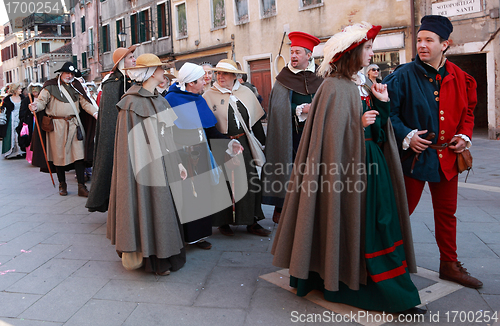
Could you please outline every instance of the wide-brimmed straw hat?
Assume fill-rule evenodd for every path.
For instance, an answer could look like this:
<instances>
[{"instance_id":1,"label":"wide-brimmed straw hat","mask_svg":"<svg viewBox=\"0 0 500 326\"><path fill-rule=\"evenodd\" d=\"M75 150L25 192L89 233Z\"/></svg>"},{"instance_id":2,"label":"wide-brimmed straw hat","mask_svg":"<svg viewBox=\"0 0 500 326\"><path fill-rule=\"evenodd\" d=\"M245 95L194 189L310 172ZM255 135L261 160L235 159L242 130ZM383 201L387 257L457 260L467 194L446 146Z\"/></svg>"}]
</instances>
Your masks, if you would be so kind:
<instances>
[{"instance_id":1,"label":"wide-brimmed straw hat","mask_svg":"<svg viewBox=\"0 0 500 326\"><path fill-rule=\"evenodd\" d=\"M222 59L217 63L216 67L211 68L207 68L210 69L208 70L225 72L237 74L248 74L244 71L240 70L237 68L237 64L232 60L228 59Z\"/></svg>"},{"instance_id":2,"label":"wide-brimmed straw hat","mask_svg":"<svg viewBox=\"0 0 500 326\"><path fill-rule=\"evenodd\" d=\"M136 47L137 46L133 45L128 48L121 47L116 49L113 53L113 59L114 65L111 71L115 71L115 70L118 66L119 62L125 58L129 53L133 53L135 51Z\"/></svg>"},{"instance_id":3,"label":"wide-brimmed straw hat","mask_svg":"<svg viewBox=\"0 0 500 326\"><path fill-rule=\"evenodd\" d=\"M166 63L162 62L159 58L159 57L151 53L147 53L140 55L136 60L136 66L134 67L124 68L124 70L136 69L152 67L164 66Z\"/></svg>"}]
</instances>

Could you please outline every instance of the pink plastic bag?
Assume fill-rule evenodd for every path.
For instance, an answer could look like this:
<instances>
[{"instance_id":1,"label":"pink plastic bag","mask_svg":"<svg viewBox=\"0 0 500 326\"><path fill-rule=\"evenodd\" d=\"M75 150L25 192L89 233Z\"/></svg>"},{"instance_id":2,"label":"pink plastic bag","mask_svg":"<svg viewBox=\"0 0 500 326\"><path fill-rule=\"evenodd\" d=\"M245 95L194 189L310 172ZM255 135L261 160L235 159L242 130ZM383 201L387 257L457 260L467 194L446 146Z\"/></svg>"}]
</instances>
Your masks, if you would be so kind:
<instances>
[{"instance_id":1,"label":"pink plastic bag","mask_svg":"<svg viewBox=\"0 0 500 326\"><path fill-rule=\"evenodd\" d=\"M29 136L29 129L27 124L25 123L23 123L23 126L21 130L20 135L21 137L25 136Z\"/></svg>"}]
</instances>

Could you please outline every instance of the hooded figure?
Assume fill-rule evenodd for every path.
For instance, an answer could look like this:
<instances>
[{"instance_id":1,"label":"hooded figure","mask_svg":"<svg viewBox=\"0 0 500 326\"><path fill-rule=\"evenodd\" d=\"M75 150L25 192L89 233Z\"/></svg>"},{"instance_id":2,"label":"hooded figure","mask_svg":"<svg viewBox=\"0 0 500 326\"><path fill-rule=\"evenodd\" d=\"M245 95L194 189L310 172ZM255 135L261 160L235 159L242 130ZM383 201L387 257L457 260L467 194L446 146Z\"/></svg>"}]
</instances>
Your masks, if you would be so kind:
<instances>
[{"instance_id":1,"label":"hooded figure","mask_svg":"<svg viewBox=\"0 0 500 326\"><path fill-rule=\"evenodd\" d=\"M289 268L291 286L297 288L297 295L304 296L314 288L322 291L326 300L344 303L368 310L395 312L411 311L417 313L424 312L413 307L420 304L419 292L410 279L409 271L416 272L416 267L409 219L399 158L389 118L389 107L387 89L381 84L373 85L368 96L361 98L357 85L357 70L368 65L373 55L371 47L374 39L382 27L364 23L346 27L343 31L332 36L324 47L325 58L318 71L325 79L313 100L288 187L281 218L272 248L274 266Z\"/></svg>"},{"instance_id":2,"label":"hooded figure","mask_svg":"<svg viewBox=\"0 0 500 326\"><path fill-rule=\"evenodd\" d=\"M175 198L178 207L183 206L178 190L181 178L185 179L187 175L179 157L172 135L172 128L177 117L166 100L158 94L156 88L163 80L162 62L154 54L143 54L137 58L136 67L130 68L128 75L138 84L131 87L117 104L118 114L116 125L113 167L107 226L107 236L115 246L126 269L137 269L144 264L146 271L154 272L160 275L166 275L181 268L185 264L186 260L182 230L176 210Z\"/></svg>"},{"instance_id":3,"label":"hooded figure","mask_svg":"<svg viewBox=\"0 0 500 326\"><path fill-rule=\"evenodd\" d=\"M113 54L114 65L111 73L107 75L101 85L103 91L100 93L99 110L100 114L97 123L96 129L94 158L92 183L87 202L85 207L91 212L97 211L105 213L108 209L109 197L113 164L113 152L115 135L116 123L118 112L116 105L120 100L124 93L129 89L132 84L131 80L125 73L124 68L129 68L135 66L135 58L133 53L136 47L132 46L128 48L117 48Z\"/></svg>"}]
</instances>

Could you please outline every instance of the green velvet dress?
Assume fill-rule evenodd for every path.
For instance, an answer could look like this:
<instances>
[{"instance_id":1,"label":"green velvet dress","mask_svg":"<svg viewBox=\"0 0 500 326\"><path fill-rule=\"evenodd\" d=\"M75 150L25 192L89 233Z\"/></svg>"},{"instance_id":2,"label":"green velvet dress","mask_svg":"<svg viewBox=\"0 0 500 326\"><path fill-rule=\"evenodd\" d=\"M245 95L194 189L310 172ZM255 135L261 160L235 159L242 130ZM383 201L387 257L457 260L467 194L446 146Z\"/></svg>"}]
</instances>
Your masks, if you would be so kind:
<instances>
[{"instance_id":1,"label":"green velvet dress","mask_svg":"<svg viewBox=\"0 0 500 326\"><path fill-rule=\"evenodd\" d=\"M367 186L366 191L365 244L365 257L368 274L367 285L360 284L359 290L349 289L347 285L340 282L338 291L329 291L324 288L323 279L315 272L310 272L307 280L290 277L290 286L297 288L297 296L304 296L313 289L323 291L325 300L342 303L369 310L392 312L401 312L420 304L418 291L411 279L407 268L401 230L393 188L387 164L381 148L386 140L384 129L389 117L390 107L388 102L381 102L375 99L371 104L369 99L363 98L363 112L375 108L379 113L374 124L365 129Z\"/></svg>"}]
</instances>

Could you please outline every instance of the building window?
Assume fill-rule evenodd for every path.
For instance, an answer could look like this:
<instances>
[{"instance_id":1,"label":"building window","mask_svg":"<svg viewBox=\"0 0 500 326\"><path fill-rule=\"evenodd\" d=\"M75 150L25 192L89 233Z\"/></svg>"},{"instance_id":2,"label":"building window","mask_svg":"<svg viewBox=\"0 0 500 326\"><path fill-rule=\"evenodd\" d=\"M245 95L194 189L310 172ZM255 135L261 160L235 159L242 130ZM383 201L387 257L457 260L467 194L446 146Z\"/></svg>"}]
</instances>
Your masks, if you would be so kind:
<instances>
[{"instance_id":1,"label":"building window","mask_svg":"<svg viewBox=\"0 0 500 326\"><path fill-rule=\"evenodd\" d=\"M176 5L176 10L177 30L177 38L183 38L188 36L187 23L186 2Z\"/></svg>"},{"instance_id":2,"label":"building window","mask_svg":"<svg viewBox=\"0 0 500 326\"><path fill-rule=\"evenodd\" d=\"M124 27L124 19L121 19L116 21L116 36L117 48L122 46L119 38L119 33L125 32Z\"/></svg>"},{"instance_id":3,"label":"building window","mask_svg":"<svg viewBox=\"0 0 500 326\"><path fill-rule=\"evenodd\" d=\"M380 68L380 78L384 78L388 75L392 73L400 63L399 51L389 51L387 52L379 52L375 53L372 59L372 63L377 64Z\"/></svg>"},{"instance_id":4,"label":"building window","mask_svg":"<svg viewBox=\"0 0 500 326\"><path fill-rule=\"evenodd\" d=\"M93 31L93 27L91 27L89 28L88 41L88 48L87 53L88 51L88 57L91 58L94 56L94 42Z\"/></svg>"},{"instance_id":5,"label":"building window","mask_svg":"<svg viewBox=\"0 0 500 326\"><path fill-rule=\"evenodd\" d=\"M72 37L75 37L76 36L76 32L75 27L76 29L75 24L75 22L72 22L72 26L71 24L72 28Z\"/></svg>"},{"instance_id":6,"label":"building window","mask_svg":"<svg viewBox=\"0 0 500 326\"><path fill-rule=\"evenodd\" d=\"M86 31L85 20L85 16L82 16L81 19L81 33L84 33Z\"/></svg>"},{"instance_id":7,"label":"building window","mask_svg":"<svg viewBox=\"0 0 500 326\"><path fill-rule=\"evenodd\" d=\"M247 23L249 20L248 5L248 0L235 0L235 4L234 6L236 10L235 11L235 22L236 24L240 24Z\"/></svg>"},{"instance_id":8,"label":"building window","mask_svg":"<svg viewBox=\"0 0 500 326\"><path fill-rule=\"evenodd\" d=\"M214 29L221 28L226 26L225 15L225 0L211 0L211 8L212 28Z\"/></svg>"},{"instance_id":9,"label":"building window","mask_svg":"<svg viewBox=\"0 0 500 326\"><path fill-rule=\"evenodd\" d=\"M22 50L22 57L23 59L26 58L26 50L24 47Z\"/></svg>"},{"instance_id":10,"label":"building window","mask_svg":"<svg viewBox=\"0 0 500 326\"><path fill-rule=\"evenodd\" d=\"M13 43L12 45L11 43L10 49L11 47L10 54L11 54L9 58L9 59L17 56L17 43Z\"/></svg>"},{"instance_id":11,"label":"building window","mask_svg":"<svg viewBox=\"0 0 500 326\"><path fill-rule=\"evenodd\" d=\"M299 0L299 4L301 9L306 9L313 8L319 6L323 4L323 0Z\"/></svg>"},{"instance_id":12,"label":"building window","mask_svg":"<svg viewBox=\"0 0 500 326\"><path fill-rule=\"evenodd\" d=\"M77 60L77 56L75 55L73 55L73 65L76 67L78 67Z\"/></svg>"},{"instance_id":13,"label":"building window","mask_svg":"<svg viewBox=\"0 0 500 326\"><path fill-rule=\"evenodd\" d=\"M28 49L28 57L31 57L32 55L32 46L29 46Z\"/></svg>"},{"instance_id":14,"label":"building window","mask_svg":"<svg viewBox=\"0 0 500 326\"><path fill-rule=\"evenodd\" d=\"M101 45L102 43L102 53L111 51L110 38L110 33L109 24L107 25L102 26L102 31L101 35L102 39Z\"/></svg>"},{"instance_id":15,"label":"building window","mask_svg":"<svg viewBox=\"0 0 500 326\"><path fill-rule=\"evenodd\" d=\"M170 30L169 26L170 16L169 8L170 10L170 5L169 1L166 2L158 5L157 8L157 12L158 34L158 38L169 36L170 36Z\"/></svg>"},{"instance_id":16,"label":"building window","mask_svg":"<svg viewBox=\"0 0 500 326\"><path fill-rule=\"evenodd\" d=\"M49 53L50 51L50 43L42 43L42 53Z\"/></svg>"},{"instance_id":17,"label":"building window","mask_svg":"<svg viewBox=\"0 0 500 326\"><path fill-rule=\"evenodd\" d=\"M42 64L40 65L41 81L41 82L45 82L45 66L46 65Z\"/></svg>"},{"instance_id":18,"label":"building window","mask_svg":"<svg viewBox=\"0 0 500 326\"><path fill-rule=\"evenodd\" d=\"M86 52L82 52L81 54L82 66L82 70L85 69L87 69L87 54Z\"/></svg>"},{"instance_id":19,"label":"building window","mask_svg":"<svg viewBox=\"0 0 500 326\"><path fill-rule=\"evenodd\" d=\"M277 11L276 0L260 0L261 17L264 18L265 18L277 15Z\"/></svg>"},{"instance_id":20,"label":"building window","mask_svg":"<svg viewBox=\"0 0 500 326\"><path fill-rule=\"evenodd\" d=\"M149 9L140 12L131 16L131 24L132 44L141 43L151 40L151 32L149 14Z\"/></svg>"}]
</instances>

